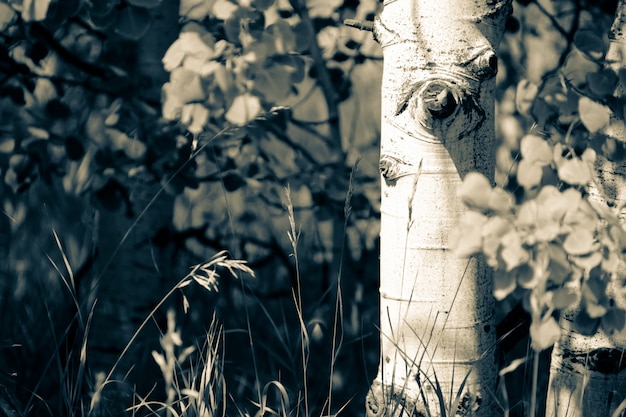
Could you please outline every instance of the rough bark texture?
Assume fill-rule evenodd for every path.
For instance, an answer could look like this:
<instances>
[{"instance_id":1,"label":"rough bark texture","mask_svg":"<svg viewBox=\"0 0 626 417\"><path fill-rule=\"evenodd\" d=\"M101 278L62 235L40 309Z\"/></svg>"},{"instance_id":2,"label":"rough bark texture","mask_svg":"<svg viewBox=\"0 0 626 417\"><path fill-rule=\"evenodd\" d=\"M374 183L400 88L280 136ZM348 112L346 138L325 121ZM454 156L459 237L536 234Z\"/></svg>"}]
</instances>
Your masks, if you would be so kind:
<instances>
[{"instance_id":1,"label":"rough bark texture","mask_svg":"<svg viewBox=\"0 0 626 417\"><path fill-rule=\"evenodd\" d=\"M457 189L467 171L479 171L492 178L494 165L494 94L497 66L496 49L502 35L505 21L511 10L509 1L438 0L386 1L375 23L375 35L384 50L384 69L382 89L382 128L380 168L382 176L381 229L381 360L379 372L366 402L367 416L400 415L440 415L440 405L451 414L485 416L494 414L493 394L497 375L491 282L485 263L478 259L458 259L448 249L448 237L464 208L457 196ZM438 403L437 390L443 395L445 404Z\"/></svg>"},{"instance_id":2,"label":"rough bark texture","mask_svg":"<svg viewBox=\"0 0 626 417\"><path fill-rule=\"evenodd\" d=\"M626 338L606 335L600 330L594 336L584 336L574 330L572 326L576 311L567 313L561 320L562 336L553 349L546 414L548 416L568 417L581 416L610 417L615 409L626 399ZM618 206L626 202L626 162L614 163L598 154L596 165L597 180L590 188L590 197L598 203ZM606 59L613 64L616 71L623 66L626 58L626 0L620 0L614 21L609 36L611 42ZM622 271L620 279L614 279L608 290L611 298L622 308L626 308L626 293L622 283L626 275L626 271ZM626 128L623 120L613 117L610 124L602 133L621 142L626 141ZM615 95L623 100L626 95L626 86L621 82L616 89Z\"/></svg>"}]
</instances>

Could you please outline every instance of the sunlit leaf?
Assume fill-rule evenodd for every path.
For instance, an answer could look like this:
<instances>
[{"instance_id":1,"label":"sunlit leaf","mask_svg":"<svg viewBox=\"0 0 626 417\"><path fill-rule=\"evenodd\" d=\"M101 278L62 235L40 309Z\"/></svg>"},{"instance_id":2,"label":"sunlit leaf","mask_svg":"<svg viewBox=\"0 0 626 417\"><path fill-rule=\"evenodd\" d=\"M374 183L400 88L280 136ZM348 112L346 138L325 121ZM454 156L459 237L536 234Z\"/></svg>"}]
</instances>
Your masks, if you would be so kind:
<instances>
[{"instance_id":1,"label":"sunlit leaf","mask_svg":"<svg viewBox=\"0 0 626 417\"><path fill-rule=\"evenodd\" d=\"M502 237L514 226L511 223L499 216L489 217L482 229L482 251L487 259L488 264L492 267L496 267L498 264L498 255L501 244Z\"/></svg>"},{"instance_id":2,"label":"sunlit leaf","mask_svg":"<svg viewBox=\"0 0 626 417\"><path fill-rule=\"evenodd\" d=\"M515 101L516 107L518 111L522 114L529 114L538 92L538 86L526 79L521 79L517 86Z\"/></svg>"},{"instance_id":3,"label":"sunlit leaf","mask_svg":"<svg viewBox=\"0 0 626 417\"><path fill-rule=\"evenodd\" d=\"M212 11L214 16L218 19L225 21L233 17L235 13L239 8L239 6L227 0L218 0L214 2Z\"/></svg>"},{"instance_id":4,"label":"sunlit leaf","mask_svg":"<svg viewBox=\"0 0 626 417\"><path fill-rule=\"evenodd\" d=\"M179 13L180 17L185 17L190 20L201 21L208 16L211 12L214 4L214 0L180 0Z\"/></svg>"},{"instance_id":5,"label":"sunlit leaf","mask_svg":"<svg viewBox=\"0 0 626 417\"><path fill-rule=\"evenodd\" d=\"M50 6L51 0L23 0L22 5L22 9L21 13L22 19L27 22L34 21L40 21L46 18L49 6Z\"/></svg>"},{"instance_id":6,"label":"sunlit leaf","mask_svg":"<svg viewBox=\"0 0 626 417\"><path fill-rule=\"evenodd\" d=\"M581 268L585 270L590 270L601 264L603 258L601 253L597 252L592 252L592 253L584 255L577 256L573 256L570 258L574 264Z\"/></svg>"},{"instance_id":7,"label":"sunlit leaf","mask_svg":"<svg viewBox=\"0 0 626 417\"><path fill-rule=\"evenodd\" d=\"M9 5L5 3L0 3L0 31L5 31L9 26L13 24L17 16L16 12Z\"/></svg>"},{"instance_id":8,"label":"sunlit leaf","mask_svg":"<svg viewBox=\"0 0 626 417\"><path fill-rule=\"evenodd\" d=\"M456 256L461 257L468 257L480 252L482 245L482 228L488 219L485 215L474 211L467 211L460 220L458 225L451 235L449 243Z\"/></svg>"},{"instance_id":9,"label":"sunlit leaf","mask_svg":"<svg viewBox=\"0 0 626 417\"><path fill-rule=\"evenodd\" d=\"M610 108L585 96L579 98L578 106L578 110L582 122L590 133L595 133L609 124L611 112Z\"/></svg>"},{"instance_id":10,"label":"sunlit leaf","mask_svg":"<svg viewBox=\"0 0 626 417\"><path fill-rule=\"evenodd\" d=\"M142 158L147 150L146 144L138 140L130 138L127 134L116 129L108 128L106 130L107 136L111 142L112 148L116 150L122 150L130 159L137 159Z\"/></svg>"},{"instance_id":11,"label":"sunlit leaf","mask_svg":"<svg viewBox=\"0 0 626 417\"><path fill-rule=\"evenodd\" d=\"M574 158L565 160L558 166L557 171L560 180L572 185L587 185L592 179L592 168L590 164L575 157Z\"/></svg>"},{"instance_id":12,"label":"sunlit leaf","mask_svg":"<svg viewBox=\"0 0 626 417\"><path fill-rule=\"evenodd\" d=\"M482 174L475 172L470 172L465 177L458 191L458 196L460 197L464 204L473 209L482 210L486 210L489 206L492 190L492 186L489 180Z\"/></svg>"},{"instance_id":13,"label":"sunlit leaf","mask_svg":"<svg viewBox=\"0 0 626 417\"><path fill-rule=\"evenodd\" d=\"M116 33L125 38L133 40L138 40L146 34L151 24L151 15L147 9L133 6L123 7L120 11L117 18L112 27Z\"/></svg>"},{"instance_id":14,"label":"sunlit leaf","mask_svg":"<svg viewBox=\"0 0 626 417\"><path fill-rule=\"evenodd\" d=\"M509 214L513 210L514 204L514 200L512 195L503 189L499 187L494 187L489 197L488 209L500 215L504 215Z\"/></svg>"},{"instance_id":15,"label":"sunlit leaf","mask_svg":"<svg viewBox=\"0 0 626 417\"><path fill-rule=\"evenodd\" d=\"M251 121L261 113L262 109L260 98L249 93L245 93L234 98L233 102L225 115L226 120L233 124L242 126Z\"/></svg>"},{"instance_id":16,"label":"sunlit leaf","mask_svg":"<svg viewBox=\"0 0 626 417\"><path fill-rule=\"evenodd\" d=\"M273 104L285 99L289 94L291 86L290 79L290 73L282 66L274 65L265 69L259 68L255 71L254 76L253 88L254 92L262 96L265 102Z\"/></svg>"},{"instance_id":17,"label":"sunlit leaf","mask_svg":"<svg viewBox=\"0 0 626 417\"><path fill-rule=\"evenodd\" d=\"M552 161L552 155L553 153L552 148L548 142L543 138L539 136L531 134L528 134L522 138L520 145L520 151L523 158L533 164L543 166L550 164Z\"/></svg>"},{"instance_id":18,"label":"sunlit leaf","mask_svg":"<svg viewBox=\"0 0 626 417\"><path fill-rule=\"evenodd\" d=\"M327 18L332 16L335 11L343 2L342 0L308 0L306 4L309 10L308 12L311 17Z\"/></svg>"},{"instance_id":19,"label":"sunlit leaf","mask_svg":"<svg viewBox=\"0 0 626 417\"><path fill-rule=\"evenodd\" d=\"M284 20L278 20L267 28L266 31L272 35L274 40L274 47L277 53L282 55L292 51L295 47L295 36L290 25Z\"/></svg>"},{"instance_id":20,"label":"sunlit leaf","mask_svg":"<svg viewBox=\"0 0 626 417\"><path fill-rule=\"evenodd\" d=\"M593 249L595 239L592 231L585 228L578 228L568 234L563 243L563 249L570 255L584 255L590 253Z\"/></svg>"},{"instance_id":21,"label":"sunlit leaf","mask_svg":"<svg viewBox=\"0 0 626 417\"><path fill-rule=\"evenodd\" d=\"M527 263L530 258L530 254L523 246L520 235L514 230L512 230L502 237L502 249L500 255L505 264L507 271L511 271L514 268Z\"/></svg>"},{"instance_id":22,"label":"sunlit leaf","mask_svg":"<svg viewBox=\"0 0 626 417\"><path fill-rule=\"evenodd\" d=\"M13 153L14 152L16 143L14 138L3 137L5 138L0 138L0 153L5 154Z\"/></svg>"},{"instance_id":23,"label":"sunlit leaf","mask_svg":"<svg viewBox=\"0 0 626 417\"><path fill-rule=\"evenodd\" d=\"M566 287L556 289L552 292L551 303L552 307L558 310L562 310L567 308L571 306L578 301L578 295L574 289Z\"/></svg>"},{"instance_id":24,"label":"sunlit leaf","mask_svg":"<svg viewBox=\"0 0 626 417\"><path fill-rule=\"evenodd\" d=\"M203 105L199 103L191 103L183 106L180 118L181 123L187 125L187 129L193 134L197 134L201 133L204 129L208 122L209 114L209 110Z\"/></svg>"},{"instance_id":25,"label":"sunlit leaf","mask_svg":"<svg viewBox=\"0 0 626 417\"><path fill-rule=\"evenodd\" d=\"M557 322L553 317L550 316L541 320L533 320L530 327L531 344L533 349L538 352L553 346L558 340L560 336L561 330Z\"/></svg>"},{"instance_id":26,"label":"sunlit leaf","mask_svg":"<svg viewBox=\"0 0 626 417\"><path fill-rule=\"evenodd\" d=\"M171 72L170 77L171 88L168 92L168 94L176 95L178 100L182 103L187 103L205 100L205 93L203 89L201 80L198 74L194 72L181 67L178 67Z\"/></svg>"},{"instance_id":27,"label":"sunlit leaf","mask_svg":"<svg viewBox=\"0 0 626 417\"><path fill-rule=\"evenodd\" d=\"M537 187L541 182L543 174L543 170L542 166L535 164L531 161L526 159L522 159L518 164L517 173L517 182L526 189L531 189Z\"/></svg>"}]
</instances>

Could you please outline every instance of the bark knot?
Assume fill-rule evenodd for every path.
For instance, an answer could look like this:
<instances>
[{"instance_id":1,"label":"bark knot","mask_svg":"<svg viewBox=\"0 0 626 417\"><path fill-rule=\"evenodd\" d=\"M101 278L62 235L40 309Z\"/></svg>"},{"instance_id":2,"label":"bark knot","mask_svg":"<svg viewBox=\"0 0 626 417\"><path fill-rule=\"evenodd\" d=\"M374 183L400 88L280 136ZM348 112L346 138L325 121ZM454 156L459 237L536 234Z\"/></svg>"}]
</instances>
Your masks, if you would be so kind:
<instances>
[{"instance_id":1,"label":"bark knot","mask_svg":"<svg viewBox=\"0 0 626 417\"><path fill-rule=\"evenodd\" d=\"M440 83L431 83L422 93L422 99L426 108L433 117L443 119L448 117L453 114L458 104L453 93L450 88Z\"/></svg>"}]
</instances>

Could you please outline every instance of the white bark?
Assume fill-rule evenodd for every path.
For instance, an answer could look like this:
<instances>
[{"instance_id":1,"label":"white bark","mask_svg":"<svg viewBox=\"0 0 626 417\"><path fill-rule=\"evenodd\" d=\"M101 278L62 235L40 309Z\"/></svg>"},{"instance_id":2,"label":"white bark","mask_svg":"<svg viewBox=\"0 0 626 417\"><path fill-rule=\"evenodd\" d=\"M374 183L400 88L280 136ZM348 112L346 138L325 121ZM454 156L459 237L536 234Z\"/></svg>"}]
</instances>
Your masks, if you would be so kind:
<instances>
[{"instance_id":1,"label":"white bark","mask_svg":"<svg viewBox=\"0 0 626 417\"><path fill-rule=\"evenodd\" d=\"M600 329L594 336L584 336L572 329L572 321L576 312L570 312L561 319L562 336L553 349L546 414L548 416L568 417L581 416L610 417L614 411L626 397L626 334L618 335L606 335ZM610 203L618 206L626 202L626 162L614 163L599 155L596 164L597 181L590 189L590 198L600 204ZM616 71L623 67L626 59L626 0L620 0L613 25L609 34L610 46L606 57ZM626 141L626 130L623 120L613 116L610 124L602 133L621 142ZM626 294L621 279L614 279L607 291L619 307L626 308ZM626 96L626 86L620 82L614 95L622 99ZM621 278L626 277L626 271L622 271Z\"/></svg>"},{"instance_id":2,"label":"white bark","mask_svg":"<svg viewBox=\"0 0 626 417\"><path fill-rule=\"evenodd\" d=\"M479 171L492 178L494 163L494 102L496 51L510 7L510 1L436 0L392 0L386 2L376 21L375 34L384 51L382 95L381 169L382 177L381 226L381 361L378 375L367 400L367 414L373 416L424 413L423 398L427 400L431 415L439 415L440 405L435 396L435 373L448 411L481 416L492 415L497 367L494 344L492 283L485 264L479 259L458 259L448 249L448 236L464 209L457 196L457 189L467 171ZM458 407L453 404L467 374L468 378Z\"/></svg>"}]
</instances>

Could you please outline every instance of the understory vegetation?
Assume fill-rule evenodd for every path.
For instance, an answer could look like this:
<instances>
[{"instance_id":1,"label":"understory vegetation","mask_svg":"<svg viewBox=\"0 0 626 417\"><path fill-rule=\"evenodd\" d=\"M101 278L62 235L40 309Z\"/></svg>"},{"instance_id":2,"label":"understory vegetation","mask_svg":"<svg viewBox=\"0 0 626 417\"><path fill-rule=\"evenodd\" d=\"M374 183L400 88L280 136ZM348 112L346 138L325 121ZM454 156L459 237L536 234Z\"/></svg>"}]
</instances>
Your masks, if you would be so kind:
<instances>
[{"instance_id":1,"label":"understory vegetation","mask_svg":"<svg viewBox=\"0 0 626 417\"><path fill-rule=\"evenodd\" d=\"M379 362L379 279L380 185L378 157L382 53L369 31L343 25L370 27L379 6L375 0L0 0L0 416L359 416ZM458 196L470 210L460 222L454 248L460 256L481 255L494 271L498 348L484 354L497 355L501 380L493 393L504 416L540 415L545 409L550 350L561 334L558 313L583 302L575 322L586 335L600 330L616 337L626 333L626 305L610 292L623 266L626 238L622 221L625 201L618 190L598 187L597 159L623 164L626 154L623 135L626 71L609 56L609 32L617 1L519 1L507 23L498 72L496 184L477 174L467 175ZM440 391L442 415L452 415L463 399ZM613 416L625 415L626 402Z\"/></svg>"}]
</instances>

